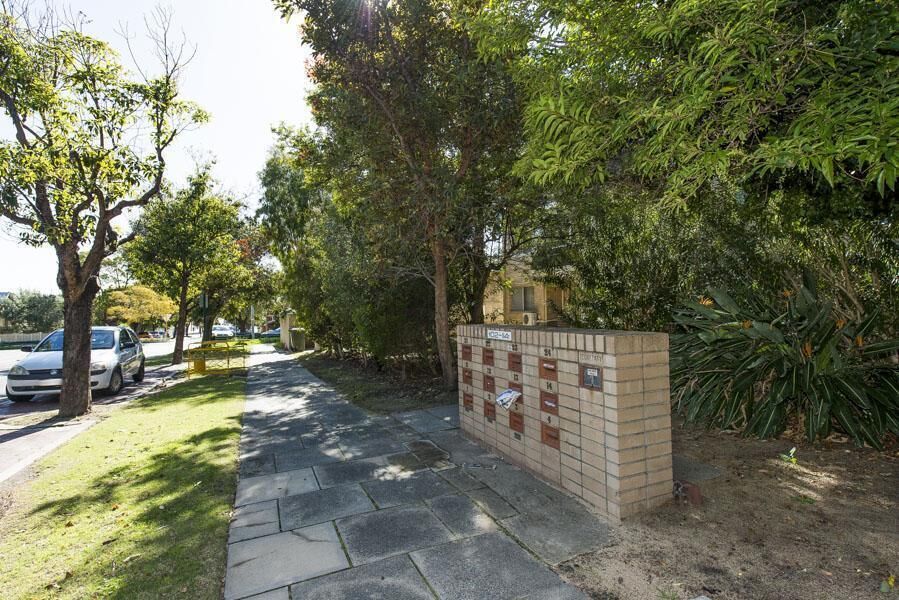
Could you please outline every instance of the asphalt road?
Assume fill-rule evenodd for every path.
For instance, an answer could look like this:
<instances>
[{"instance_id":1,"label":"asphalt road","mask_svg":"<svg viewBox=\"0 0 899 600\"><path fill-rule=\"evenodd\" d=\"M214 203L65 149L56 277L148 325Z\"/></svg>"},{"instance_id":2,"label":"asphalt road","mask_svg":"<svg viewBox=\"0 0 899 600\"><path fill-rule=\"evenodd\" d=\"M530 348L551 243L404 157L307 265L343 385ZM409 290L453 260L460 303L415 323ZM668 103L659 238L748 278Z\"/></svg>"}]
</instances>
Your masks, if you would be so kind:
<instances>
[{"instance_id":1,"label":"asphalt road","mask_svg":"<svg viewBox=\"0 0 899 600\"><path fill-rule=\"evenodd\" d=\"M0 406L8 404L5 393L7 372L18 361L27 355L16 348L11 350L0 350ZM166 342L155 342L144 344L144 351L146 358L163 355L173 352L174 348L174 339ZM189 339L188 337L185 341L185 348Z\"/></svg>"}]
</instances>

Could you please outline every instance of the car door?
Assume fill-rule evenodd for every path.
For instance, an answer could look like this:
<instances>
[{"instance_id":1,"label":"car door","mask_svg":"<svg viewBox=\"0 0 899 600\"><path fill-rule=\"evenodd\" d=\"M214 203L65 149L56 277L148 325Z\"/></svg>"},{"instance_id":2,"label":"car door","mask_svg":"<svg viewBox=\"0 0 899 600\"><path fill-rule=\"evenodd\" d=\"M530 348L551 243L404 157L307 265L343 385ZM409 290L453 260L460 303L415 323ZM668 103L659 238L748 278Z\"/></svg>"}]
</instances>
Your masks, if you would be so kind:
<instances>
[{"instance_id":1,"label":"car door","mask_svg":"<svg viewBox=\"0 0 899 600\"><path fill-rule=\"evenodd\" d=\"M142 343L135 332L129 329L130 334L135 343L135 348L134 361L133 368L135 373L140 368L140 364L143 362L144 356Z\"/></svg>"},{"instance_id":2,"label":"car door","mask_svg":"<svg viewBox=\"0 0 899 600\"><path fill-rule=\"evenodd\" d=\"M119 361L124 375L131 375L136 368L134 365L137 352L137 339L131 336L129 329L121 328L119 334L119 339L120 355Z\"/></svg>"}]
</instances>

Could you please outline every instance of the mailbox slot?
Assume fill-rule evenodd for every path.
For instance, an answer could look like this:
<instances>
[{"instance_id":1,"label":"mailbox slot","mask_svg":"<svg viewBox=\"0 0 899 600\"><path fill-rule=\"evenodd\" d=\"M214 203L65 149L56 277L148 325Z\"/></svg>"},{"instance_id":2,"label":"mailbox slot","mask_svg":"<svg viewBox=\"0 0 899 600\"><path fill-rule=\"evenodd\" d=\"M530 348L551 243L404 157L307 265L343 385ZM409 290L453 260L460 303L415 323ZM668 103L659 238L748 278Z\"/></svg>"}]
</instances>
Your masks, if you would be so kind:
<instances>
[{"instance_id":1,"label":"mailbox slot","mask_svg":"<svg viewBox=\"0 0 899 600\"><path fill-rule=\"evenodd\" d=\"M483 390L491 393L495 393L495 384L494 377L489 375L483 375Z\"/></svg>"},{"instance_id":2,"label":"mailbox slot","mask_svg":"<svg viewBox=\"0 0 899 600\"><path fill-rule=\"evenodd\" d=\"M524 418L522 414L514 412L509 412L509 426L511 430L520 433L524 433Z\"/></svg>"},{"instance_id":3,"label":"mailbox slot","mask_svg":"<svg viewBox=\"0 0 899 600\"><path fill-rule=\"evenodd\" d=\"M496 417L496 403L490 400L485 400L483 406L484 410L484 414L487 419L493 421Z\"/></svg>"},{"instance_id":4,"label":"mailbox slot","mask_svg":"<svg viewBox=\"0 0 899 600\"><path fill-rule=\"evenodd\" d=\"M556 359L552 359L541 357L539 360L539 378L557 382L557 363Z\"/></svg>"},{"instance_id":5,"label":"mailbox slot","mask_svg":"<svg viewBox=\"0 0 899 600\"><path fill-rule=\"evenodd\" d=\"M508 352L508 369L513 372L522 373L522 357L521 353L513 352Z\"/></svg>"},{"instance_id":6,"label":"mailbox slot","mask_svg":"<svg viewBox=\"0 0 899 600\"><path fill-rule=\"evenodd\" d=\"M473 410L473 394L466 392L463 395L463 404L466 411L469 411Z\"/></svg>"},{"instance_id":7,"label":"mailbox slot","mask_svg":"<svg viewBox=\"0 0 899 600\"><path fill-rule=\"evenodd\" d=\"M523 387L521 383L514 382L509 380L507 383L508 390L509 389L516 391L522 394L515 402L513 406L519 407L523 405L523 398L524 400L523 391Z\"/></svg>"},{"instance_id":8,"label":"mailbox slot","mask_svg":"<svg viewBox=\"0 0 899 600\"><path fill-rule=\"evenodd\" d=\"M540 407L541 411L558 416L558 396L557 394L545 391L540 391Z\"/></svg>"},{"instance_id":9,"label":"mailbox slot","mask_svg":"<svg viewBox=\"0 0 899 600\"><path fill-rule=\"evenodd\" d=\"M461 352L462 360L468 361L472 361L472 345L463 345Z\"/></svg>"},{"instance_id":10,"label":"mailbox slot","mask_svg":"<svg viewBox=\"0 0 899 600\"><path fill-rule=\"evenodd\" d=\"M473 375L471 369L463 369L462 373L463 375L463 383L466 384L471 385L473 381Z\"/></svg>"},{"instance_id":11,"label":"mailbox slot","mask_svg":"<svg viewBox=\"0 0 899 600\"><path fill-rule=\"evenodd\" d=\"M492 349L484 348L482 354L482 361L484 365L490 366L494 366L494 350Z\"/></svg>"},{"instance_id":12,"label":"mailbox slot","mask_svg":"<svg viewBox=\"0 0 899 600\"><path fill-rule=\"evenodd\" d=\"M545 423L541 423L541 439L542 443L555 449L560 449L560 434L558 428L550 426Z\"/></svg>"}]
</instances>

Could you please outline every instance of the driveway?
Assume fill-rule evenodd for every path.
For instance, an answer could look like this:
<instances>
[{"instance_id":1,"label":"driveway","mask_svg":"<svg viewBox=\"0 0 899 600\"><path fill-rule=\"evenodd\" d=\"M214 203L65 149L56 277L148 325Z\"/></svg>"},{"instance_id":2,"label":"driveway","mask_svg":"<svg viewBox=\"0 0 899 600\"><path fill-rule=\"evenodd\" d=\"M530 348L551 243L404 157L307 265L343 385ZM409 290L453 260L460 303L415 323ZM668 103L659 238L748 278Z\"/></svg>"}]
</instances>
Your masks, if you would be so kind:
<instances>
[{"instance_id":1,"label":"driveway","mask_svg":"<svg viewBox=\"0 0 899 600\"><path fill-rule=\"evenodd\" d=\"M460 436L457 405L385 416L370 415L350 403L287 356L273 353L253 356L240 449L240 473L229 539L225 600L257 597L269 600L342 598L351 600L368 598L465 600L540 599L587 599L585 594L562 580L550 566L608 543L608 526L568 495L549 486Z\"/></svg>"}]
</instances>

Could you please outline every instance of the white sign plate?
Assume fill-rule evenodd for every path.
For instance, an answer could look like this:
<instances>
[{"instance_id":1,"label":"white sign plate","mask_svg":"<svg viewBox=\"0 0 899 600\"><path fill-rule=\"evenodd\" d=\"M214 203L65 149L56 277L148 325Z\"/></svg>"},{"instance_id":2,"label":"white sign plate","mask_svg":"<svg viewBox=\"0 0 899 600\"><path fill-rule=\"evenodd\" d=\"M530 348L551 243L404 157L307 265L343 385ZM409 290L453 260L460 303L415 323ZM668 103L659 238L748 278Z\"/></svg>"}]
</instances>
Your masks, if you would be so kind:
<instances>
[{"instance_id":1,"label":"white sign plate","mask_svg":"<svg viewBox=\"0 0 899 600\"><path fill-rule=\"evenodd\" d=\"M512 330L497 330L487 329L487 338L495 340L510 341L512 340Z\"/></svg>"}]
</instances>

